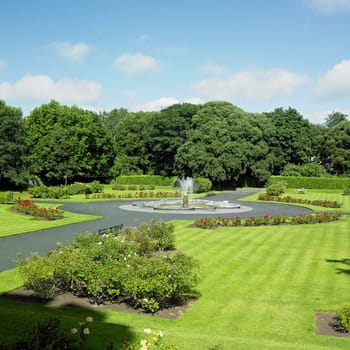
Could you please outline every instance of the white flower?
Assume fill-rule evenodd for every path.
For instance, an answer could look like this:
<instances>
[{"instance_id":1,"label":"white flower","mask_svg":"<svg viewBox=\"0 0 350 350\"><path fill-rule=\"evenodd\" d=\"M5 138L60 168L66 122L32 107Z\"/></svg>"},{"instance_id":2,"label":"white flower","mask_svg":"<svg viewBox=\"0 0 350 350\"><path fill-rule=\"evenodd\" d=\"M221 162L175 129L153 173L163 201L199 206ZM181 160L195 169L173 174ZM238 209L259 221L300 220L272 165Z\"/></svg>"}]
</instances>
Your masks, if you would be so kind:
<instances>
[{"instance_id":1,"label":"white flower","mask_svg":"<svg viewBox=\"0 0 350 350\"><path fill-rule=\"evenodd\" d=\"M148 328L145 328L144 331L145 334L151 334L152 332L152 330Z\"/></svg>"},{"instance_id":2,"label":"white flower","mask_svg":"<svg viewBox=\"0 0 350 350\"><path fill-rule=\"evenodd\" d=\"M85 335L89 335L90 333L89 328L85 328L84 327L83 332Z\"/></svg>"},{"instance_id":3,"label":"white flower","mask_svg":"<svg viewBox=\"0 0 350 350\"><path fill-rule=\"evenodd\" d=\"M69 331L72 331L70 332L74 334L78 332L77 328L73 328Z\"/></svg>"},{"instance_id":4,"label":"white flower","mask_svg":"<svg viewBox=\"0 0 350 350\"><path fill-rule=\"evenodd\" d=\"M159 331L157 334L157 336L161 338L162 336L163 338L163 334L164 335L162 331Z\"/></svg>"},{"instance_id":5,"label":"white flower","mask_svg":"<svg viewBox=\"0 0 350 350\"><path fill-rule=\"evenodd\" d=\"M86 321L89 322L93 322L93 317L89 316L87 318L86 316Z\"/></svg>"},{"instance_id":6,"label":"white flower","mask_svg":"<svg viewBox=\"0 0 350 350\"><path fill-rule=\"evenodd\" d=\"M101 245L102 245L102 242L100 241L96 244Z\"/></svg>"}]
</instances>

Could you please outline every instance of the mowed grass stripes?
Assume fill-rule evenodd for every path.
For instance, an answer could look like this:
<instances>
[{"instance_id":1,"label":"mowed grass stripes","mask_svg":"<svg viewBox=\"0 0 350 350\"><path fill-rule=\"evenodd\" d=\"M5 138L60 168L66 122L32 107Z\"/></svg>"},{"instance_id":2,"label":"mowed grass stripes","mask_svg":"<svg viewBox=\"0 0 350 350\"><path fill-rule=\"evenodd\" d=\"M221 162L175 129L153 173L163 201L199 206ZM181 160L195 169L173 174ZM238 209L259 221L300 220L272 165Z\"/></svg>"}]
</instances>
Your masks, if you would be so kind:
<instances>
[{"instance_id":1,"label":"mowed grass stripes","mask_svg":"<svg viewBox=\"0 0 350 350\"><path fill-rule=\"evenodd\" d=\"M227 337L231 336L233 344L237 338L257 339L264 340L261 344L283 339L283 344L271 345L271 348L284 348L315 349L319 347L345 349L350 347L350 340L314 336L314 311L334 311L344 304L350 303L350 276L345 273L337 273L341 262L330 262L350 257L349 242L349 218L340 222L314 225L291 226L220 228L215 230L187 229L184 223L177 223L178 247L200 260L204 268L204 277L199 287L202 297L183 318L181 322L191 324L199 334L212 334L213 339L220 337L232 345ZM270 348L270 345L251 346L256 349ZM293 344L299 344L296 348Z\"/></svg>"},{"instance_id":2,"label":"mowed grass stripes","mask_svg":"<svg viewBox=\"0 0 350 350\"><path fill-rule=\"evenodd\" d=\"M183 316L176 320L159 319L155 317L111 312L96 312L95 332L91 332L91 345L96 349L106 348L110 341L120 339L122 335L116 333L116 326L125 328L137 339L142 338L144 328L164 331L166 342L176 344L180 350L204 350L217 345L226 350L253 350L276 349L311 350L341 350L350 348L350 339L316 336L314 328L314 311L334 311L345 304L350 304L350 266L344 263L344 259L350 259L350 217L345 217L342 221L315 225L219 228L214 230L209 230L194 228L191 221L174 221L177 247L186 253L198 259L203 269L203 277L197 289L201 296ZM0 329L6 329L6 322L18 323L18 319L28 318L28 312L44 314L58 312L43 306L23 306L19 303L7 303L1 302ZM68 328L88 314L79 309L62 309L60 313Z\"/></svg>"}]
</instances>

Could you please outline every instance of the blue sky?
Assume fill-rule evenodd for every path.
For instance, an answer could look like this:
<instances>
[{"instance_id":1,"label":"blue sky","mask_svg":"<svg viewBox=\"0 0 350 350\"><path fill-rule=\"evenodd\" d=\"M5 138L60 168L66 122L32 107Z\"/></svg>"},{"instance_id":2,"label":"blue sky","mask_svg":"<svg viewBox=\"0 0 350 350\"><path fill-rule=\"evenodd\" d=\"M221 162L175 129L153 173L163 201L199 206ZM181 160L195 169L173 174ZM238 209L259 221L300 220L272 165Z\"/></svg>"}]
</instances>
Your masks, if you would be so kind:
<instances>
[{"instance_id":1,"label":"blue sky","mask_svg":"<svg viewBox=\"0 0 350 350\"><path fill-rule=\"evenodd\" d=\"M249 112L271 111L278 107L293 107L314 123L322 123L329 113L336 110L350 115L350 0L123 0L50 0L13 0L2 2L0 28L0 97L9 105L21 108L25 117L35 107L54 99L63 104L74 105L98 111L124 107L131 111L159 109L178 102L202 103L212 100L226 100Z\"/></svg>"}]
</instances>

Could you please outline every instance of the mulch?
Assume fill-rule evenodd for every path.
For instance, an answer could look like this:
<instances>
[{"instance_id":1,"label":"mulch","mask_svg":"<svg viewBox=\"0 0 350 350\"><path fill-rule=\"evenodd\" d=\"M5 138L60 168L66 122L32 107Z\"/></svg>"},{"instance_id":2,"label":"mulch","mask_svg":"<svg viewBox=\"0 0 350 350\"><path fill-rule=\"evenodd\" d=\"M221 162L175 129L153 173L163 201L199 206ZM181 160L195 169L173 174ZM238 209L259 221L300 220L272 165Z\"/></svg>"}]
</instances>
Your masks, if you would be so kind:
<instances>
[{"instance_id":1,"label":"mulch","mask_svg":"<svg viewBox=\"0 0 350 350\"><path fill-rule=\"evenodd\" d=\"M315 315L316 330L316 335L325 336L331 336L345 338L350 338L350 333L344 329L341 325L340 320L336 313L326 312L316 312Z\"/></svg>"},{"instance_id":2,"label":"mulch","mask_svg":"<svg viewBox=\"0 0 350 350\"><path fill-rule=\"evenodd\" d=\"M115 303L107 302L103 304L95 304L90 302L88 298L78 297L70 293L61 294L52 299L46 299L36 296L33 291L24 287L22 287L0 296L1 299L6 299L29 303L41 304L47 306L70 307L78 307L96 311L102 310L106 310L151 316L169 319L176 319L181 316L195 303L196 299L192 298L185 299L177 304L161 309L154 313L148 313L139 308L136 309L125 303Z\"/></svg>"}]
</instances>

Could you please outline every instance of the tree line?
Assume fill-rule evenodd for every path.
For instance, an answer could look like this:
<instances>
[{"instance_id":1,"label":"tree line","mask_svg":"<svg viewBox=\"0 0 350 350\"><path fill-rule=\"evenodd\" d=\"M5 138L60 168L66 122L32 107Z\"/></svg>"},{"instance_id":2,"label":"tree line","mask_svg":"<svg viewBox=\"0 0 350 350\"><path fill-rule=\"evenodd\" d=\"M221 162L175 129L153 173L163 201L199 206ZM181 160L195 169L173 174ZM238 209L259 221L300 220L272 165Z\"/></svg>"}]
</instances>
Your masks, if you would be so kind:
<instances>
[{"instance_id":1,"label":"tree line","mask_svg":"<svg viewBox=\"0 0 350 350\"><path fill-rule=\"evenodd\" d=\"M324 124L312 124L295 109L278 108L271 112L259 113L249 113L228 102L222 101L213 101L200 105L186 103L176 104L155 112L130 112L124 108L98 113L73 106L68 107L53 100L36 108L27 116L23 117L21 109L6 105L5 101L0 101L0 189L25 188L31 179L38 178L48 185L97 180L107 182L120 175L141 174L153 174L165 176L207 177L216 186L263 185L271 175L305 173L312 175L327 175L348 176L350 172L350 122L344 114L335 111L328 116Z\"/></svg>"}]
</instances>

